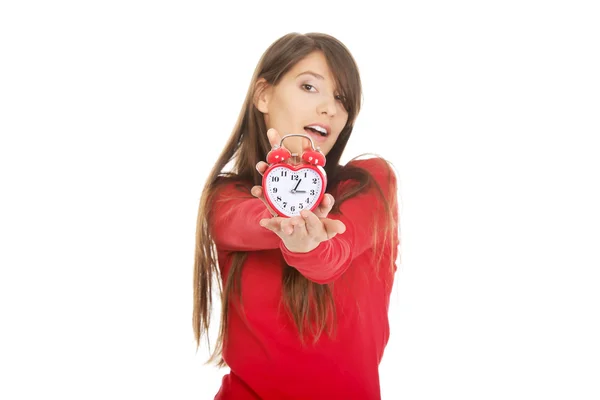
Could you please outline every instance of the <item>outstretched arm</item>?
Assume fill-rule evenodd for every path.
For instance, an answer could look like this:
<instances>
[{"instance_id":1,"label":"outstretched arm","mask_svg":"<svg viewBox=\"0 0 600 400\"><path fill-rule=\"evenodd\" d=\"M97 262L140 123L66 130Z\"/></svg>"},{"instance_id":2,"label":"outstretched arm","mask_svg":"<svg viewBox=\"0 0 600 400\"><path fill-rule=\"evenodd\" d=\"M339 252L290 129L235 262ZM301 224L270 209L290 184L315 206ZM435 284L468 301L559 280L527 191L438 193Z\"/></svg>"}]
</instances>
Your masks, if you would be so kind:
<instances>
[{"instance_id":1,"label":"outstretched arm","mask_svg":"<svg viewBox=\"0 0 600 400\"><path fill-rule=\"evenodd\" d=\"M229 183L218 189L211 207L209 222L213 239L217 247L223 250L232 251L252 251L279 248L280 239L276 234L263 228L258 224L261 219L273 217L271 213L265 206L263 202L240 189L235 187L235 183Z\"/></svg>"},{"instance_id":2,"label":"outstretched arm","mask_svg":"<svg viewBox=\"0 0 600 400\"><path fill-rule=\"evenodd\" d=\"M310 212L306 213L307 218L295 217L282 222L282 228L277 230L275 225L266 225L282 238L280 248L287 263L295 268L307 278L321 284L332 282L341 276L355 259L373 246L373 237L379 233L386 224L392 222L387 220L384 206L377 195L375 187L365 192L345 201L340 205L340 214L329 214L328 219L320 219ZM396 188L396 180L392 170L386 165L385 170L380 167L384 164L373 160L366 160L365 165L376 179L383 191L384 196L388 199L395 199L391 192ZM335 234L335 229L327 226L342 222L346 230L342 229ZM397 223L397 202L390 203L393 211L393 221ZM394 232L394 245L398 245L397 232Z\"/></svg>"}]
</instances>

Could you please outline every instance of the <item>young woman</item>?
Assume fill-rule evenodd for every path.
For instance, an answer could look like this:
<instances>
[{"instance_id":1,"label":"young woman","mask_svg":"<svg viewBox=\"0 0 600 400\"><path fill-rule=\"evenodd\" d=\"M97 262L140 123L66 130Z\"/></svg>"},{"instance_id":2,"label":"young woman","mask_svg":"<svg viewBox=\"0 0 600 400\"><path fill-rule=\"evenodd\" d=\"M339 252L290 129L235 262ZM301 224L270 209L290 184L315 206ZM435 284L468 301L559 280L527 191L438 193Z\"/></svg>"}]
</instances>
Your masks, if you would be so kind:
<instances>
[{"instance_id":1,"label":"young woman","mask_svg":"<svg viewBox=\"0 0 600 400\"><path fill-rule=\"evenodd\" d=\"M358 69L352 56L343 44L327 34L292 34L281 37L268 48L258 63L237 123L204 187L198 214L195 257L193 326L198 347L203 334L207 336L212 306L213 279L218 282L222 310L219 336L210 360L230 368L215 399L380 399L378 367L389 337L388 308L398 252L398 213L395 176L388 162L379 157L352 160L345 165L338 164L360 110L361 84ZM290 218L277 217L265 200L261 187L267 154L282 136L292 133L308 134L326 156L327 192L318 208ZM308 139L290 136L283 145L294 154L300 154L307 147Z\"/></svg>"}]
</instances>

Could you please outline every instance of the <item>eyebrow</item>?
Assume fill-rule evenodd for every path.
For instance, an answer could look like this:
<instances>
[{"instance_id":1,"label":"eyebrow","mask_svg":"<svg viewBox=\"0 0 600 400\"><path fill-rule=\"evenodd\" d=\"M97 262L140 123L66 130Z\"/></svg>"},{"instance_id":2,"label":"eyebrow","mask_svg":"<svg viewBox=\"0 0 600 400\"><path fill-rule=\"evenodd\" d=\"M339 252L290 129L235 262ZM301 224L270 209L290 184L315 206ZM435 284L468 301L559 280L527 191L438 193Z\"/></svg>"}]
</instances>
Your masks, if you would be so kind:
<instances>
[{"instance_id":1,"label":"eyebrow","mask_svg":"<svg viewBox=\"0 0 600 400\"><path fill-rule=\"evenodd\" d=\"M304 71L296 76L296 78L304 74L308 74L312 75L317 78L322 80L326 79L324 77L312 71Z\"/></svg>"}]
</instances>

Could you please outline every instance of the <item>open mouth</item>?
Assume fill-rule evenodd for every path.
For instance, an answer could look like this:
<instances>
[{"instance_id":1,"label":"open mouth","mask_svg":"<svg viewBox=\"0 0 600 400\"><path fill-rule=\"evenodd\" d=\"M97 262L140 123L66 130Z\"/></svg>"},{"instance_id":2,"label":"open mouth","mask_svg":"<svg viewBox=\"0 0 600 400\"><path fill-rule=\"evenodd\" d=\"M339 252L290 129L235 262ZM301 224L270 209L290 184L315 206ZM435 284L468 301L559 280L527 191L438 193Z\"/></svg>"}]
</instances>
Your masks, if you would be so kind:
<instances>
[{"instance_id":1,"label":"open mouth","mask_svg":"<svg viewBox=\"0 0 600 400\"><path fill-rule=\"evenodd\" d=\"M311 132L316 134L322 137L327 137L327 133L320 130L322 128L318 129L311 127L307 126L303 128L305 129L305 131Z\"/></svg>"}]
</instances>

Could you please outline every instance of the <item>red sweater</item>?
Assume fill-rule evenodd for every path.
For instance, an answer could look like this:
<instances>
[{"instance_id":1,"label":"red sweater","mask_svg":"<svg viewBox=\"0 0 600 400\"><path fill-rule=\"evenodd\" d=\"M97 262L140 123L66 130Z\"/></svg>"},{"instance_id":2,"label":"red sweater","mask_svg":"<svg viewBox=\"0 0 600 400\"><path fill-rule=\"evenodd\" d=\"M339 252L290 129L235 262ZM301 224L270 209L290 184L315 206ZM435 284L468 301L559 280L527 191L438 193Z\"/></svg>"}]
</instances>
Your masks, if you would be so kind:
<instances>
[{"instance_id":1,"label":"red sweater","mask_svg":"<svg viewBox=\"0 0 600 400\"><path fill-rule=\"evenodd\" d=\"M223 377L221 388L214 399L278 399L345 399L380 399L378 367L389 337L388 308L393 276L389 269L391 257L395 262L397 255L398 237L396 229L392 250L386 250L381 260L379 277L374 274L372 238L373 233L372 222L375 217L384 224L383 207L377 208L377 197L373 189L345 201L340 206L340 214L329 214L329 218L341 220L346 225L346 231L322 243L315 249L307 253L291 253L276 234L259 225L260 220L271 216L262 201L256 198L241 195L240 191L230 185L218 193L237 196L237 198L214 204L211 227L217 250L222 279L226 279L230 267L232 251L247 251L248 255L242 270L241 290L245 317L233 301L229 307L229 331L224 343L223 356L231 372ZM337 335L330 338L325 331L314 345L309 339L304 346L300 342L296 326L282 307L282 260L297 269L307 279L320 284L335 283L332 288L337 314ZM396 183L393 171L384 163L375 159L352 161L352 163L370 171L389 199L388 171L394 188ZM397 203L392 203L394 218L398 220ZM341 191L347 181L337 186Z\"/></svg>"}]
</instances>

